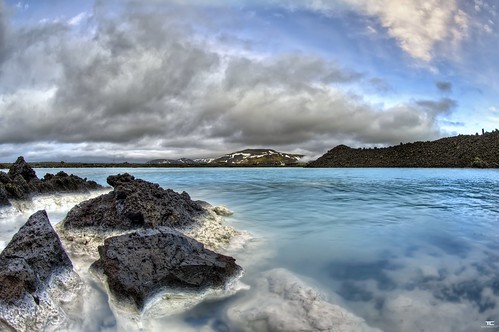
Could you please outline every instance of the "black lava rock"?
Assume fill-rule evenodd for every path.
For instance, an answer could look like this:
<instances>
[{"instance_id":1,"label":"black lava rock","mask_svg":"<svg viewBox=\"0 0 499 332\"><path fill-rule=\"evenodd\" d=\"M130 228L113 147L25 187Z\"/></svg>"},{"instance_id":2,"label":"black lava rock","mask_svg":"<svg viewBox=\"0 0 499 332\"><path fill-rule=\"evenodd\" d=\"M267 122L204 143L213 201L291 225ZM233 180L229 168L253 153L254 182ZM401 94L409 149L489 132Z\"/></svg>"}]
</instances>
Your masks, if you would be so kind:
<instances>
[{"instance_id":1,"label":"black lava rock","mask_svg":"<svg viewBox=\"0 0 499 332\"><path fill-rule=\"evenodd\" d=\"M88 190L99 189L103 187L93 181L89 181L74 175L69 175L62 171L54 175L47 173L43 179L38 179L35 172L26 162L21 155L10 168L8 174L0 171L0 207L10 205L9 199L28 199L31 195L36 194L66 193L71 192L88 192Z\"/></svg>"},{"instance_id":2,"label":"black lava rock","mask_svg":"<svg viewBox=\"0 0 499 332\"><path fill-rule=\"evenodd\" d=\"M0 255L0 263L3 266L11 266L18 275L22 271L27 276L36 275L36 288L43 287L44 283L48 282L53 273L62 272L66 270L72 270L73 266L50 222L46 213L44 210L40 210L31 216L15 235ZM2 286L0 290L0 301L4 300L3 292L9 292L14 285L8 281L17 282L8 277L10 273L8 269L2 268L0 279L0 283ZM29 287L26 287L26 292L31 293L34 291L31 278L26 277L26 280L30 280Z\"/></svg>"},{"instance_id":3,"label":"black lava rock","mask_svg":"<svg viewBox=\"0 0 499 332\"><path fill-rule=\"evenodd\" d=\"M142 180L125 173L114 176L109 176L107 180L110 185L114 187L113 191L82 203L71 209L62 223L63 229L76 229L91 228L102 231L125 230L131 230L143 228L152 228L160 226L177 227L189 225L194 222L194 218L202 215L207 212L198 202L192 201L189 195L185 192L180 194L170 189L163 189L159 185Z\"/></svg>"},{"instance_id":4,"label":"black lava rock","mask_svg":"<svg viewBox=\"0 0 499 332\"><path fill-rule=\"evenodd\" d=\"M205 248L201 243L167 227L144 230L106 239L103 246L99 247L100 259L92 265L91 269L106 276L108 285L111 292L118 300L131 300L139 310L143 309L147 300L155 294L165 288L179 288L199 291L211 287L222 287L231 279L237 276L241 271L234 258L216 253Z\"/></svg>"}]
</instances>

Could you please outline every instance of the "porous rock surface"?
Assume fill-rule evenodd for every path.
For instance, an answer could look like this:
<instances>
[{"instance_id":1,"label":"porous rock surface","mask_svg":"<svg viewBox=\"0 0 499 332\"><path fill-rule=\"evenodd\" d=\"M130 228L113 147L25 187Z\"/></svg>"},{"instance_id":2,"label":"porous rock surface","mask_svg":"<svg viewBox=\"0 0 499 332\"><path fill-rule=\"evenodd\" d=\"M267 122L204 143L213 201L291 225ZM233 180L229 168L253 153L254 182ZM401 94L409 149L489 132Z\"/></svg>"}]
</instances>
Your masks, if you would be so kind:
<instances>
[{"instance_id":1,"label":"porous rock surface","mask_svg":"<svg viewBox=\"0 0 499 332\"><path fill-rule=\"evenodd\" d=\"M108 177L107 182L115 189L109 193L84 202L74 207L67 215L62 224L62 229L93 229L99 231L132 230L143 228L152 228L160 226L179 227L186 226L193 223L195 218L205 214L206 210L197 202L191 200L190 196L185 191L180 194L170 189L163 189L157 184L138 179L126 173Z\"/></svg>"},{"instance_id":2,"label":"porous rock surface","mask_svg":"<svg viewBox=\"0 0 499 332\"><path fill-rule=\"evenodd\" d=\"M94 181L89 181L74 175L69 175L62 171L55 174L46 174L41 180L37 177L35 172L26 162L21 155L10 168L8 173L0 172L0 206L6 206L10 205L10 199L27 199L31 196L37 194L65 193L70 192L89 192L87 191L103 188Z\"/></svg>"},{"instance_id":3,"label":"porous rock surface","mask_svg":"<svg viewBox=\"0 0 499 332\"><path fill-rule=\"evenodd\" d=\"M14 236L0 255L0 330L29 331L42 330L51 324L62 321L66 315L62 307L64 303L59 300L71 298L73 290L77 291L80 281L78 275L74 272L72 264L51 224L45 211L41 210L33 214Z\"/></svg>"},{"instance_id":4,"label":"porous rock surface","mask_svg":"<svg viewBox=\"0 0 499 332\"><path fill-rule=\"evenodd\" d=\"M130 302L135 305L137 309L142 310L147 300L163 289L184 289L194 291L201 291L209 288L224 287L225 284L239 275L242 269L235 262L234 258L216 253L205 248L201 243L167 227L161 227L154 229L148 229L106 239L103 246L99 247L100 259L91 266L92 270L106 276L108 287L113 296L120 301Z\"/></svg>"}]
</instances>

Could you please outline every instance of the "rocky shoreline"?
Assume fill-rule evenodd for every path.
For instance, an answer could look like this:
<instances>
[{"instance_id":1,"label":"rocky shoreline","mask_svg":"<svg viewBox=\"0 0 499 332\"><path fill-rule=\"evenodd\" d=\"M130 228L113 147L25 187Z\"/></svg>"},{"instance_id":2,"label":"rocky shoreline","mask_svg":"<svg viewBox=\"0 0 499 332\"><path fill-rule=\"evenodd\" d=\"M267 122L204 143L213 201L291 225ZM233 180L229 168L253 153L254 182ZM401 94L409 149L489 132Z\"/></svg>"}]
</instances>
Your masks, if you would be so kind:
<instances>
[{"instance_id":1,"label":"rocky shoreline","mask_svg":"<svg viewBox=\"0 0 499 332\"><path fill-rule=\"evenodd\" d=\"M367 167L424 168L499 168L499 131L485 132L481 135L462 135L440 139L435 141L409 143L383 148L353 148L343 145L337 146L316 160L310 163L305 167L356 167L360 168Z\"/></svg>"},{"instance_id":2,"label":"rocky shoreline","mask_svg":"<svg viewBox=\"0 0 499 332\"><path fill-rule=\"evenodd\" d=\"M9 169L8 173L0 171L0 206L11 206L11 200L29 200L35 195L43 194L64 193L86 192L104 188L94 181L81 178L72 174L70 175L62 171L54 175L48 173L41 179L38 178L35 172L27 163L21 155Z\"/></svg>"},{"instance_id":3,"label":"rocky shoreline","mask_svg":"<svg viewBox=\"0 0 499 332\"><path fill-rule=\"evenodd\" d=\"M135 178L127 173L108 177L108 183L113 187L112 191L81 203L70 210L65 219L56 225L57 233L52 226L45 211L37 211L15 235L0 255L0 329L8 331L28 331L51 330L69 326L78 304L82 301L80 276L75 272L70 256L79 257L91 262L90 271L108 292L113 303L127 306L132 311L141 313L151 299L164 292L180 293L185 291L198 294L198 301L203 300L203 294L210 290L217 290L222 295L242 274L242 270L233 257L220 254L212 250L229 243L231 238L239 233L230 227L222 224L218 215L226 215L230 211L221 207L214 207L205 202L192 200L186 192L178 193L155 184ZM34 171L20 158L13 173L15 178L21 177L35 189L37 181ZM185 234L191 234L207 241L210 248Z\"/></svg>"}]
</instances>

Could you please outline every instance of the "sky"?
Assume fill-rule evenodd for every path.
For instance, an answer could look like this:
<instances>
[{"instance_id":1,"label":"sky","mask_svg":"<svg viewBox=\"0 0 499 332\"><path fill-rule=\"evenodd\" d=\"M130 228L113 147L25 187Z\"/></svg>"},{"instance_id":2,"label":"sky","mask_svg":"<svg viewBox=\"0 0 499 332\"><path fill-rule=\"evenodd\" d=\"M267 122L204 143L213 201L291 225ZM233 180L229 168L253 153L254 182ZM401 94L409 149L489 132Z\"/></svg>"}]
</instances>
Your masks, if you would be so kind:
<instances>
[{"instance_id":1,"label":"sky","mask_svg":"<svg viewBox=\"0 0 499 332\"><path fill-rule=\"evenodd\" d=\"M267 0L120 0L24 1L0 0L0 162L11 162L21 154L29 161L143 161L159 158L191 158L214 157L246 148L272 148L284 152L305 154L307 159L315 159L340 143L355 147L386 146L409 142L432 140L447 136L493 130L499 127L499 45L498 9L495 0Z\"/></svg>"}]
</instances>

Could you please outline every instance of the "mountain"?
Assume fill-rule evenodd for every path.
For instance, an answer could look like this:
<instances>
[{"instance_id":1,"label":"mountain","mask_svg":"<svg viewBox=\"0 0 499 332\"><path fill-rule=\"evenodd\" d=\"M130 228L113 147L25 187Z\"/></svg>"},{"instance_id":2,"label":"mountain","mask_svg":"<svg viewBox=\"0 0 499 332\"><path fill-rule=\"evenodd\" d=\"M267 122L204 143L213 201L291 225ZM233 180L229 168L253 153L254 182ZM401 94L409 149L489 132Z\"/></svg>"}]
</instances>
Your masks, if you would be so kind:
<instances>
[{"instance_id":1,"label":"mountain","mask_svg":"<svg viewBox=\"0 0 499 332\"><path fill-rule=\"evenodd\" d=\"M248 149L231 153L215 159L204 158L194 159L183 158L177 159L157 159L146 162L147 164L188 166L191 165L198 165L202 166L207 164L209 166L283 166L295 164L304 156L302 155L282 153L271 149Z\"/></svg>"},{"instance_id":2,"label":"mountain","mask_svg":"<svg viewBox=\"0 0 499 332\"><path fill-rule=\"evenodd\" d=\"M148 164L159 164L178 165L183 165L194 164L198 163L198 162L192 159L185 158L181 158L179 159L158 159L152 160L145 162Z\"/></svg>"},{"instance_id":3,"label":"mountain","mask_svg":"<svg viewBox=\"0 0 499 332\"><path fill-rule=\"evenodd\" d=\"M235 165L254 166L282 166L294 164L304 156L302 155L282 153L271 149L248 149L231 153L225 155L212 161L211 164Z\"/></svg>"},{"instance_id":4,"label":"mountain","mask_svg":"<svg viewBox=\"0 0 499 332\"><path fill-rule=\"evenodd\" d=\"M351 148L344 145L340 145L334 148L315 161L309 163L306 167L409 167L432 168L499 168L499 132L497 129L490 133L482 131L482 135L462 135L444 138L435 141L417 142L382 148Z\"/></svg>"}]
</instances>

